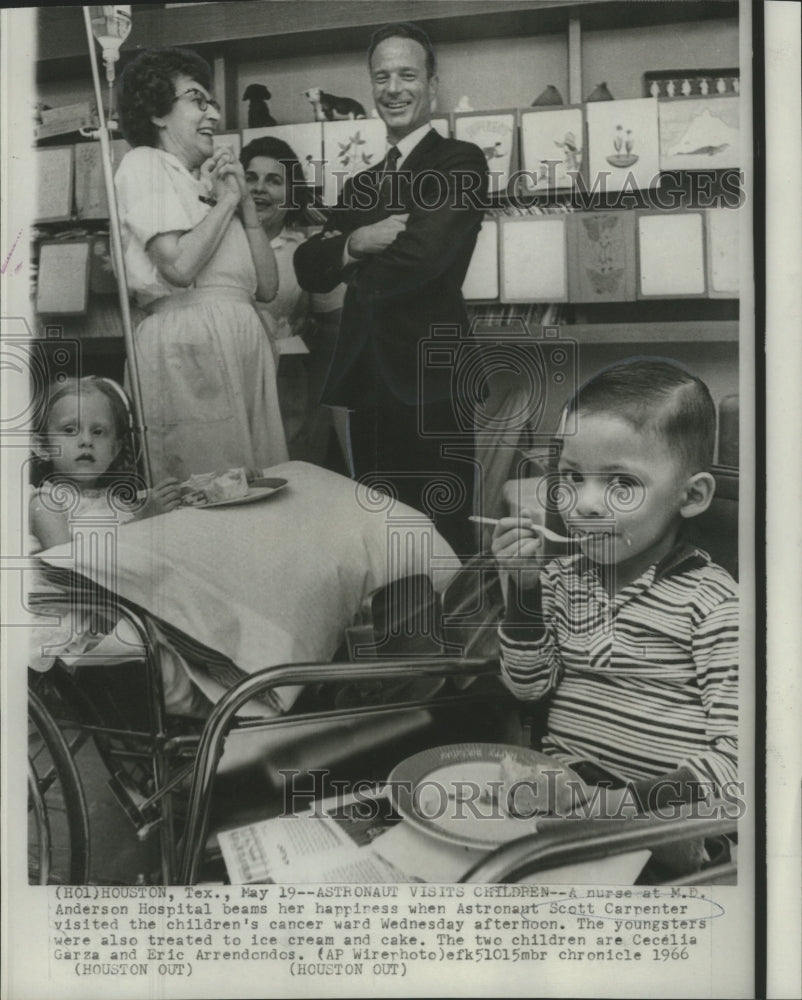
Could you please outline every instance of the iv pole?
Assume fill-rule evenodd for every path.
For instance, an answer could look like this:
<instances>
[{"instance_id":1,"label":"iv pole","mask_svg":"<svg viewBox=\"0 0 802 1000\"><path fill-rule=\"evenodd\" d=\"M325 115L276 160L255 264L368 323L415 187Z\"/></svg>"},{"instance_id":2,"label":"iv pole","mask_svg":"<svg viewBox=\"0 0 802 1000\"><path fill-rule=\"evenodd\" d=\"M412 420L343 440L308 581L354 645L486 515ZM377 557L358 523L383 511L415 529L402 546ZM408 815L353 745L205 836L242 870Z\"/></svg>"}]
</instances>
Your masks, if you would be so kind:
<instances>
[{"instance_id":1,"label":"iv pole","mask_svg":"<svg viewBox=\"0 0 802 1000\"><path fill-rule=\"evenodd\" d=\"M144 422L140 382L133 333L117 203L113 179L109 128L104 110L95 43L88 6L82 6L89 47L91 65L99 119L99 129L90 133L92 137L99 139L101 146L101 159L109 212L112 257L117 284L132 402L134 422L141 448L144 473L147 486L153 486L147 438L147 429Z\"/></svg>"}]
</instances>

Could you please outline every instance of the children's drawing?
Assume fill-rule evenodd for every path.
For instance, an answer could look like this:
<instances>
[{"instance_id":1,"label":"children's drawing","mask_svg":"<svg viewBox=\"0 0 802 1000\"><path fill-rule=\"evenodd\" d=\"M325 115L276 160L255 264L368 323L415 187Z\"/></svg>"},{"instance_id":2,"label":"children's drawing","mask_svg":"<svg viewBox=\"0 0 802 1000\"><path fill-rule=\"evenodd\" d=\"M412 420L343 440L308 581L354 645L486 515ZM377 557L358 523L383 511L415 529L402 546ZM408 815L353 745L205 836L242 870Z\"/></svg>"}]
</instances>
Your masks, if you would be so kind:
<instances>
[{"instance_id":1,"label":"children's drawing","mask_svg":"<svg viewBox=\"0 0 802 1000\"><path fill-rule=\"evenodd\" d=\"M711 97L659 102L660 167L664 170L713 170L740 166L740 104L738 96Z\"/></svg>"},{"instance_id":2,"label":"children's drawing","mask_svg":"<svg viewBox=\"0 0 802 1000\"><path fill-rule=\"evenodd\" d=\"M636 295L635 214L629 210L616 212L574 213L569 217L570 300L578 302L621 301L633 301Z\"/></svg>"},{"instance_id":3,"label":"children's drawing","mask_svg":"<svg viewBox=\"0 0 802 1000\"><path fill-rule=\"evenodd\" d=\"M583 219L587 241L585 245L589 252L589 258L585 266L586 273L595 291L599 294L613 292L618 286L624 273L624 266L618 266L623 255L622 249L619 245L620 240L616 239L617 219L600 216Z\"/></svg>"},{"instance_id":4,"label":"children's drawing","mask_svg":"<svg viewBox=\"0 0 802 1000\"><path fill-rule=\"evenodd\" d=\"M618 168L625 168L633 165L638 161L639 156L633 153L635 141L632 129L626 129L620 124L616 127L616 131L613 140L614 154L606 157L608 163Z\"/></svg>"},{"instance_id":5,"label":"children's drawing","mask_svg":"<svg viewBox=\"0 0 802 1000\"><path fill-rule=\"evenodd\" d=\"M521 113L522 168L525 172L523 190L530 192L551 189L572 187L576 175L582 166L583 152L582 144L583 128L582 109L577 107L526 111Z\"/></svg>"},{"instance_id":6,"label":"children's drawing","mask_svg":"<svg viewBox=\"0 0 802 1000\"><path fill-rule=\"evenodd\" d=\"M386 131L384 123L379 119L367 119L322 122L325 164L324 169L323 198L327 205L335 205L346 179L382 161L386 151Z\"/></svg>"},{"instance_id":7,"label":"children's drawing","mask_svg":"<svg viewBox=\"0 0 802 1000\"><path fill-rule=\"evenodd\" d=\"M506 190L507 184L513 165L513 150L515 135L515 112L503 113L455 114L455 137L475 144L481 148L487 160L490 173L490 182L489 189L491 194Z\"/></svg>"},{"instance_id":8,"label":"children's drawing","mask_svg":"<svg viewBox=\"0 0 802 1000\"><path fill-rule=\"evenodd\" d=\"M597 184L599 190L615 191L644 189L657 186L659 179L659 151L657 117L657 101L650 97L646 98L594 102L586 105L585 111L588 125L588 185L591 190Z\"/></svg>"}]
</instances>

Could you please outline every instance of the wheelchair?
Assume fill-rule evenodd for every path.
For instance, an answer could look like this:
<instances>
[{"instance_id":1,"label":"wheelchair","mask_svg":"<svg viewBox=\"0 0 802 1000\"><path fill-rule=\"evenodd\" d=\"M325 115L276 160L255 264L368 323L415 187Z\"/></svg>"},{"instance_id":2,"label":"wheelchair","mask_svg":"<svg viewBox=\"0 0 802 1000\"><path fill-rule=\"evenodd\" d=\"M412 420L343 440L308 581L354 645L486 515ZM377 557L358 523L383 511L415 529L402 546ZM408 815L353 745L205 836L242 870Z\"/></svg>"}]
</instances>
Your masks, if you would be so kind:
<instances>
[{"instance_id":1,"label":"wheelchair","mask_svg":"<svg viewBox=\"0 0 802 1000\"><path fill-rule=\"evenodd\" d=\"M105 592L98 602L85 592L87 612L101 604L109 618L125 620L139 637L144 654L140 660L85 665L73 670L58 662L46 673L29 672L30 762L41 760L42 730L49 738L49 767L40 766L29 791L29 882L86 882L90 866L90 839L80 765L88 743L108 773L108 788L131 821L138 841L158 841L159 870L144 877L165 884L191 884L203 875L202 862L209 824L234 803L239 814L225 817L227 826L252 818L242 799L261 802L261 817L278 814L283 805L278 773L287 767L305 773L324 767L335 781L383 781L396 761L427 746L464 739L519 742L521 735L515 700L501 687L495 658L433 655L430 637L401 636L407 654L393 658L391 645L381 649L381 658L269 667L235 685L205 719L170 715L165 710L154 623L139 611ZM304 691L290 714L268 718L237 718L237 710L264 691L290 684L304 684ZM225 747L237 743L259 745L214 780ZM48 820L49 806L68 817L49 838L36 832L54 824ZM386 613L388 591L396 601L400 588L394 584L375 598L376 615ZM354 653L366 654L365 625L356 627ZM429 584L428 578L419 578L409 592L418 593ZM53 602L48 595L30 601L33 609ZM67 790L57 805L53 785ZM474 682L467 690L450 681L464 682L467 676ZM49 861L64 854L70 864Z\"/></svg>"}]
</instances>

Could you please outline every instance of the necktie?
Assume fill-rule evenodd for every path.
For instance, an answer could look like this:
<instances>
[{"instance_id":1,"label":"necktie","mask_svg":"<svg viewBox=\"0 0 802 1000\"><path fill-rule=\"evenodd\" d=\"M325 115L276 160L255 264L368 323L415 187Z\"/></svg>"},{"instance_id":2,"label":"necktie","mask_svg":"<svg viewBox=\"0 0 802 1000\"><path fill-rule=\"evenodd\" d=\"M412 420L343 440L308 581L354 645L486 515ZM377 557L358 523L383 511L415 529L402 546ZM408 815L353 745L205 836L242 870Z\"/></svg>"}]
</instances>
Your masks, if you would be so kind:
<instances>
[{"instance_id":1,"label":"necktie","mask_svg":"<svg viewBox=\"0 0 802 1000\"><path fill-rule=\"evenodd\" d=\"M398 162L401 157L401 152L397 146L391 146L385 158L385 166L383 172L383 176L396 171Z\"/></svg>"},{"instance_id":2,"label":"necktie","mask_svg":"<svg viewBox=\"0 0 802 1000\"><path fill-rule=\"evenodd\" d=\"M386 155L384 167L382 171L379 183L380 187L380 198L382 203L386 209L398 211L401 206L392 203L398 198L398 194L394 189L394 184L390 176L396 173L398 161L401 157L401 153L397 146L391 146Z\"/></svg>"}]
</instances>

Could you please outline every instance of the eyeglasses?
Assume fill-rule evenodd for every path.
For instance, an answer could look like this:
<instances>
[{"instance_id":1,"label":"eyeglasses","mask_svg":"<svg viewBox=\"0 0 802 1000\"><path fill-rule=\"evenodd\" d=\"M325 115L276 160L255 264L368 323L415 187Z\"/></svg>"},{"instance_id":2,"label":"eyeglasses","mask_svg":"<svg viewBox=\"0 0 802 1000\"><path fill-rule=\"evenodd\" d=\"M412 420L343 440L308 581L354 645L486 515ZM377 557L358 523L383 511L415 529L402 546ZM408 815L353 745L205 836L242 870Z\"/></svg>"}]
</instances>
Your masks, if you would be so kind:
<instances>
[{"instance_id":1,"label":"eyeglasses","mask_svg":"<svg viewBox=\"0 0 802 1000\"><path fill-rule=\"evenodd\" d=\"M215 99L208 97L196 88L190 88L174 97L174 102L186 96L190 98L198 107L201 112L205 112L210 105L219 115L221 110L221 106Z\"/></svg>"}]
</instances>

